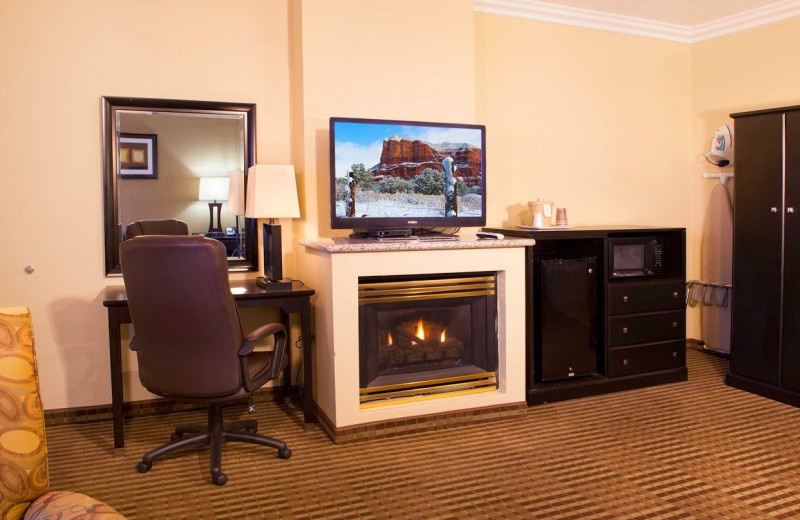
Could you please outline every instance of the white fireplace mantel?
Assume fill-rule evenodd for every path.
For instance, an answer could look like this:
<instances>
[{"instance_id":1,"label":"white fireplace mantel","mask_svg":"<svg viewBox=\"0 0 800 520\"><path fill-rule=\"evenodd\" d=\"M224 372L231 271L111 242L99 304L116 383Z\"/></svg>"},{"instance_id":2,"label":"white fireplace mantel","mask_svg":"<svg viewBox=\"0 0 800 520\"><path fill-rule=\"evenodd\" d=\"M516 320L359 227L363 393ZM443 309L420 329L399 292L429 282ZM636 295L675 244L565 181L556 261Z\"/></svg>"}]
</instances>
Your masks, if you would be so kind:
<instances>
[{"instance_id":1,"label":"white fireplace mantel","mask_svg":"<svg viewBox=\"0 0 800 520\"><path fill-rule=\"evenodd\" d=\"M335 428L462 410L525 403L525 247L536 244L533 239L509 239L495 240L463 239L450 242L381 242L369 240L334 239L299 241L305 248L302 277L317 293L314 303L316 332L314 364L315 382L314 400L326 418ZM359 407L358 277L497 271L498 289L498 389L494 391L382 406L366 409Z\"/></svg>"}]
</instances>

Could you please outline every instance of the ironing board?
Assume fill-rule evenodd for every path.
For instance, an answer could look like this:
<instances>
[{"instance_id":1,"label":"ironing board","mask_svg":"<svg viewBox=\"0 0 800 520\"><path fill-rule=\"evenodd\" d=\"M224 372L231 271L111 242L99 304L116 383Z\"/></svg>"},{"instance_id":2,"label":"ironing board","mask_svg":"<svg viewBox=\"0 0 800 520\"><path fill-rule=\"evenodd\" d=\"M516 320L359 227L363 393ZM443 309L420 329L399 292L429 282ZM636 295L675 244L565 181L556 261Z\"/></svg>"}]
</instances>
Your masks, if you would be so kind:
<instances>
[{"instance_id":1,"label":"ironing board","mask_svg":"<svg viewBox=\"0 0 800 520\"><path fill-rule=\"evenodd\" d=\"M726 186L718 182L712 190L703 230L702 249L702 280L708 283L724 286L732 284L733 226L733 216L731 203ZM702 304L701 317L703 340L707 349L722 353L730 353L731 313L732 291L728 291L727 306Z\"/></svg>"}]
</instances>

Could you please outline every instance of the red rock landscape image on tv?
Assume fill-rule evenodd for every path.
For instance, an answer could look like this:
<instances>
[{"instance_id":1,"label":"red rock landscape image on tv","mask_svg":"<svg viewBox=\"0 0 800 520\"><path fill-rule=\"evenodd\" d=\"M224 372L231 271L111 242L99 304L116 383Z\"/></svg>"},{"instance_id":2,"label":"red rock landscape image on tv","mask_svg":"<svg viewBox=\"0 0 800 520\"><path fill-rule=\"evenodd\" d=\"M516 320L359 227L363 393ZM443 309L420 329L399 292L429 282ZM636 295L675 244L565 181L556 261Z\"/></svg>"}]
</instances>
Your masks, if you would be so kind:
<instances>
[{"instance_id":1,"label":"red rock landscape image on tv","mask_svg":"<svg viewBox=\"0 0 800 520\"><path fill-rule=\"evenodd\" d=\"M414 219L484 217L484 127L477 125L450 125L438 123L410 123L372 120L341 120L334 118L331 124L333 202L335 206L334 219L353 219L351 227L356 228L361 225L355 220L386 219L405 219L410 225Z\"/></svg>"}]
</instances>

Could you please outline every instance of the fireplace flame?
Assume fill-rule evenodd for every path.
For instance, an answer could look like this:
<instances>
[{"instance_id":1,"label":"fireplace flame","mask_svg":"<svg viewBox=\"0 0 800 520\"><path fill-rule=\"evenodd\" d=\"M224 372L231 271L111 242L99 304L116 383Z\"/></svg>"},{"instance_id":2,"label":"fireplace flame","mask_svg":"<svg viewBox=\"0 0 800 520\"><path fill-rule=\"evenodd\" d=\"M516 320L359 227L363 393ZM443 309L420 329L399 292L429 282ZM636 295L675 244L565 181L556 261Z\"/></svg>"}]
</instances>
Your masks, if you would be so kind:
<instances>
[{"instance_id":1,"label":"fireplace flame","mask_svg":"<svg viewBox=\"0 0 800 520\"><path fill-rule=\"evenodd\" d=\"M423 326L423 322L421 318L418 321L417 326L416 337L422 340L425 340L425 332Z\"/></svg>"},{"instance_id":2,"label":"fireplace flame","mask_svg":"<svg viewBox=\"0 0 800 520\"><path fill-rule=\"evenodd\" d=\"M440 337L440 341L441 343L445 343L446 341L446 329L447 328L443 329L441 334Z\"/></svg>"},{"instance_id":3,"label":"fireplace flame","mask_svg":"<svg viewBox=\"0 0 800 520\"><path fill-rule=\"evenodd\" d=\"M390 346L393 345L393 341L392 334L390 333L388 333L387 344L388 345Z\"/></svg>"}]
</instances>

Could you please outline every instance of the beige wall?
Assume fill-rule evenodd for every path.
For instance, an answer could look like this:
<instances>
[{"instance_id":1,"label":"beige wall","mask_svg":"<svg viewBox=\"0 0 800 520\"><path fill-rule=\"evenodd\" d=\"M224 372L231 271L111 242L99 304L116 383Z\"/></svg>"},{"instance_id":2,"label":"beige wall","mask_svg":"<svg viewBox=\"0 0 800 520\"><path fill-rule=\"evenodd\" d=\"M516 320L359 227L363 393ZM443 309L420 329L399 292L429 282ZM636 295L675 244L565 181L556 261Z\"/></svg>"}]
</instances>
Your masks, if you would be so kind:
<instances>
[{"instance_id":1,"label":"beige wall","mask_svg":"<svg viewBox=\"0 0 800 520\"><path fill-rule=\"evenodd\" d=\"M688 45L625 35L478 13L476 20L478 99L480 117L487 125L488 224L498 225L530 224L525 203L540 197L567 208L570 225L613 224L644 224L685 227L688 223L688 203L686 198L691 105L690 50Z\"/></svg>"},{"instance_id":2,"label":"beige wall","mask_svg":"<svg viewBox=\"0 0 800 520\"><path fill-rule=\"evenodd\" d=\"M573 224L636 223L687 226L690 238L689 277L699 272L699 233L710 183L698 177L709 168L701 160L713 132L730 111L798 103L800 74L790 66L800 22L796 19L691 45L474 13L471 0L239 0L223 3L213 0L137 1L138 16L132 17L128 3L87 0L76 2L8 0L0 3L0 70L4 71L0 111L0 149L4 216L0 221L0 305L29 305L33 313L46 409L103 404L110 402L106 325L101 296L104 286L122 281L103 277L103 237L100 97L104 95L256 102L258 163L296 163L304 218L290 223L285 239L287 275L303 278L304 260L294 238L337 235L328 224L328 118L332 116L374 117L487 124L488 131L488 225L520 224L526 200L544 196L566 207ZM128 357L127 397L144 397ZM692 317L688 334L696 336L697 320ZM33 275L23 274L28 263L36 268Z\"/></svg>"},{"instance_id":3,"label":"beige wall","mask_svg":"<svg viewBox=\"0 0 800 520\"><path fill-rule=\"evenodd\" d=\"M3 216L0 220L0 305L26 305L32 308L44 404L49 409L110 403L106 314L100 299L104 286L123 282L104 278L100 98L104 95L247 102L257 103L257 148L259 161L284 163L290 160L288 16L287 0L177 0L169 2L146 0L137 3L85 0L78 2L7 0L0 3L0 68L3 72L1 101L0 144ZM143 396L133 371L125 370L132 397ZM29 264L36 268L29 276L22 269Z\"/></svg>"}]
</instances>

